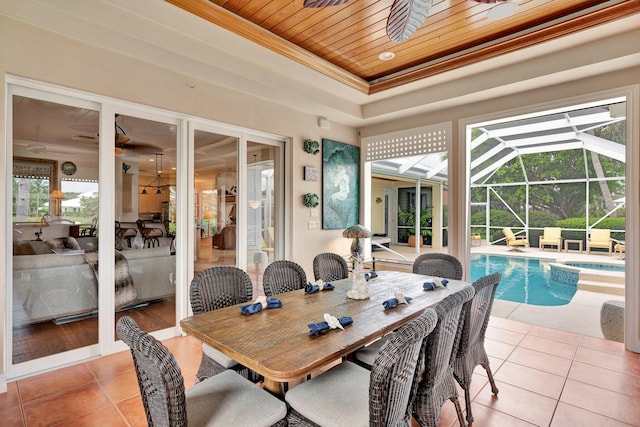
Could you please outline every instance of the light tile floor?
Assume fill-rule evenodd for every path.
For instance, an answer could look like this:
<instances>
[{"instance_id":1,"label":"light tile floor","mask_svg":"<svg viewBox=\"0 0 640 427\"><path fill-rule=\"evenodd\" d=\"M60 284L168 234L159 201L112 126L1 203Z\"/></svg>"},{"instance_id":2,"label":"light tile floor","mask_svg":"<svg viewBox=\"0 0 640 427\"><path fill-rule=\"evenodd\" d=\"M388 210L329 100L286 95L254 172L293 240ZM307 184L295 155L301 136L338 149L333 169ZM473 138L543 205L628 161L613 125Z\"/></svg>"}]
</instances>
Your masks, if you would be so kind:
<instances>
[{"instance_id":1,"label":"light tile floor","mask_svg":"<svg viewBox=\"0 0 640 427\"><path fill-rule=\"evenodd\" d=\"M622 344L592 337L492 316L487 333L486 347L500 393L492 396L483 368L476 369L472 384L474 426L640 426L640 359L638 354L625 351ZM145 426L146 422L130 353L125 351L98 359L10 383L7 393L0 395L0 424L6 426ZM199 342L191 337L179 337L163 341L175 356L182 370L187 388L193 385L201 354ZM452 402L445 402L439 426L458 425Z\"/></svg>"}]
</instances>

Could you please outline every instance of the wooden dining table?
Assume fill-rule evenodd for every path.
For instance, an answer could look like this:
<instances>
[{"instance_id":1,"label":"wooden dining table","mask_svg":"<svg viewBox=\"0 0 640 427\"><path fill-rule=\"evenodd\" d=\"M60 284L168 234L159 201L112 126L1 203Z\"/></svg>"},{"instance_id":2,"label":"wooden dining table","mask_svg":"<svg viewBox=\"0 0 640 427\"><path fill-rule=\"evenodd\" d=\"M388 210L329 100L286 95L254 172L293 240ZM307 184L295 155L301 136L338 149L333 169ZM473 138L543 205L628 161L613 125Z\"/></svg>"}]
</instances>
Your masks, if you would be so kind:
<instances>
[{"instance_id":1,"label":"wooden dining table","mask_svg":"<svg viewBox=\"0 0 640 427\"><path fill-rule=\"evenodd\" d=\"M303 289L277 295L283 306L276 309L264 309L251 315L242 315L239 304L185 318L180 323L184 332L199 339L264 377L264 388L277 395L283 395L285 383L305 377L312 372L344 357L416 317L428 307L433 306L447 296L470 285L463 281L450 280L446 287L439 286L433 291L423 291L423 283L431 277L409 273L390 271L380 271L377 277L368 281L371 295L370 299L354 300L347 297L347 292L352 286L352 278L331 282L335 290L324 290L307 295ZM352 317L353 323L341 329L331 329L320 335L310 335L308 324L324 321L325 312L339 318L345 316ZM396 292L412 298L411 302L385 310L382 302L394 297ZM433 278L436 284L440 285L441 278Z\"/></svg>"}]
</instances>

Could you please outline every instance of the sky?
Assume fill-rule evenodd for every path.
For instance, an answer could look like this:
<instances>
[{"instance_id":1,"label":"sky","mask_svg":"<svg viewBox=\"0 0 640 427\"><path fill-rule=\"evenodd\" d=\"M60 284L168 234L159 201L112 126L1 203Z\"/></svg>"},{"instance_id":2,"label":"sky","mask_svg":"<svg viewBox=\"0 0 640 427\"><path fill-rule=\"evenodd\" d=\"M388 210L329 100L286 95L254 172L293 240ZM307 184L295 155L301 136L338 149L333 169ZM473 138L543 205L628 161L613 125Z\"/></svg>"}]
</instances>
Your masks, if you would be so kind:
<instances>
[{"instance_id":1,"label":"sky","mask_svg":"<svg viewBox=\"0 0 640 427\"><path fill-rule=\"evenodd\" d=\"M98 184L91 182L86 182L66 181L62 180L62 192L74 192L81 193L90 192L94 192L98 191Z\"/></svg>"}]
</instances>

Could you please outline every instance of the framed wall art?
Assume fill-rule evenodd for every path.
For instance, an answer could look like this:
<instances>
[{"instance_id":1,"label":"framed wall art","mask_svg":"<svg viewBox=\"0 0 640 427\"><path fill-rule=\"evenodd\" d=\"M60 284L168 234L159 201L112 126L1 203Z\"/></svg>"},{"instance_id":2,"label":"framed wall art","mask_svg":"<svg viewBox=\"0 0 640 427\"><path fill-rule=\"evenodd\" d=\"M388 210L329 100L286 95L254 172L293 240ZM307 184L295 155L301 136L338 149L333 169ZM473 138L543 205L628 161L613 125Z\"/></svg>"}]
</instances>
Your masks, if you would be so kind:
<instances>
[{"instance_id":1,"label":"framed wall art","mask_svg":"<svg viewBox=\"0 0 640 427\"><path fill-rule=\"evenodd\" d=\"M357 223L359 218L359 147L327 139L322 139L322 186L323 190L322 217L322 229L343 229Z\"/></svg>"},{"instance_id":2,"label":"framed wall art","mask_svg":"<svg viewBox=\"0 0 640 427\"><path fill-rule=\"evenodd\" d=\"M304 166L304 180L307 181L317 181L318 179L318 168L313 166Z\"/></svg>"}]
</instances>

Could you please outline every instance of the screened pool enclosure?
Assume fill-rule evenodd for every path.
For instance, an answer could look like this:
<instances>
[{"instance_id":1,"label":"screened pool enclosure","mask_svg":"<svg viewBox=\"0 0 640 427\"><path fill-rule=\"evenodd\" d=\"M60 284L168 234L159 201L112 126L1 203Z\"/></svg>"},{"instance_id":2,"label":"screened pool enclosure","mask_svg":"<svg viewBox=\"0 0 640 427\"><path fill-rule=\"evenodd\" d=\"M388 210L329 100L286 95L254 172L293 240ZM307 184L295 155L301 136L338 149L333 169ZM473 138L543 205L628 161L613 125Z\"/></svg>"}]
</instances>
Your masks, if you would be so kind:
<instances>
[{"instance_id":1,"label":"screened pool enclosure","mask_svg":"<svg viewBox=\"0 0 640 427\"><path fill-rule=\"evenodd\" d=\"M484 126L473 129L471 147L471 232L480 234L489 244L504 243L503 227L511 227L516 235L527 238L532 246L536 247L544 227L561 227L563 239L585 240L591 228L610 229L612 239L625 240L625 163L626 123L624 99L614 99L561 111L557 111Z\"/></svg>"},{"instance_id":2,"label":"screened pool enclosure","mask_svg":"<svg viewBox=\"0 0 640 427\"><path fill-rule=\"evenodd\" d=\"M613 239L625 241L625 184L626 100L622 97L587 104L490 122L474 128L471 133L470 154L470 192L471 234L480 235L482 244L504 244L503 227L510 227L518 237L526 237L534 248L545 227L561 227L563 239L586 241L591 228L609 229ZM422 153L419 140L430 141L432 135L439 135L440 131L415 136L413 142L393 136L387 138L393 149L377 158L372 158L371 169L372 178L388 188L390 180L404 180L405 184L395 182L394 187L413 187L414 194L426 186L441 190L441 197L434 191L433 204L416 204L416 217L409 228L420 223L420 211L426 208L433 213L432 234L441 237L446 246L448 170L448 154L426 143ZM391 214L399 225L404 224L407 206L402 205L402 196L390 200L399 206L385 207L385 222ZM372 204L374 228L376 221L376 205ZM376 200L376 186L374 182L372 200ZM421 232L417 225L414 232Z\"/></svg>"}]
</instances>

